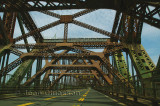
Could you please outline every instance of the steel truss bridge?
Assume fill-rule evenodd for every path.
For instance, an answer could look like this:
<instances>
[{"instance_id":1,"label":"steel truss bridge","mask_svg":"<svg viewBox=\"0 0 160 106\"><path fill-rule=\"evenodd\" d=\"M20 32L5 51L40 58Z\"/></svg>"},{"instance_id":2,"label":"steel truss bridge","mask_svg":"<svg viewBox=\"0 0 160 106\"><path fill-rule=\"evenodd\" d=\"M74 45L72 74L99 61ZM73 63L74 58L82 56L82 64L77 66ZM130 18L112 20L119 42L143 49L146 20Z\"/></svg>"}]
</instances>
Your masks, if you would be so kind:
<instances>
[{"instance_id":1,"label":"steel truss bridge","mask_svg":"<svg viewBox=\"0 0 160 106\"><path fill-rule=\"evenodd\" d=\"M30 91L67 90L83 89L85 88L90 87L104 94L113 96L122 97L127 101L127 97L133 98L133 101L137 101L140 99L144 99L152 102L153 105L157 105L160 101L160 57L156 66L145 50L141 43L141 36L144 22L156 28L160 28L160 4L159 0L0 0L0 12L4 14L0 19L0 92L2 95L9 94L13 94L16 92L24 93L26 90ZM116 11L114 22L111 33L107 31L80 21L76 20L76 18L95 11L98 9L112 9ZM71 23L109 37L110 38L68 38L68 24ZM38 28L33 19L29 13L31 11L37 11L46 15L48 15L58 19L59 20ZM64 35L63 39L44 39L41 32L56 26L60 24L64 24ZM72 15L60 15L48 10L63 10L66 9L85 9ZM21 35L17 37L13 37L15 28L16 20L20 27ZM15 54L18 58L9 63L9 58L12 58L11 54ZM36 42L35 44L30 43L26 38L33 37ZM93 49L104 49L103 52L95 52L90 50ZM36 69L32 68L35 62L36 60ZM24 44L16 43L23 40ZM32 74L33 70L37 72L33 76ZM85 101L83 98L78 100L81 102ZM45 60L45 65L42 66L43 60ZM25 27L28 31L28 33L25 32ZM124 55L126 52L126 58ZM26 52L23 51L25 48ZM12 75L8 73L13 73ZM89 91L85 94L87 95Z\"/></svg>"}]
</instances>

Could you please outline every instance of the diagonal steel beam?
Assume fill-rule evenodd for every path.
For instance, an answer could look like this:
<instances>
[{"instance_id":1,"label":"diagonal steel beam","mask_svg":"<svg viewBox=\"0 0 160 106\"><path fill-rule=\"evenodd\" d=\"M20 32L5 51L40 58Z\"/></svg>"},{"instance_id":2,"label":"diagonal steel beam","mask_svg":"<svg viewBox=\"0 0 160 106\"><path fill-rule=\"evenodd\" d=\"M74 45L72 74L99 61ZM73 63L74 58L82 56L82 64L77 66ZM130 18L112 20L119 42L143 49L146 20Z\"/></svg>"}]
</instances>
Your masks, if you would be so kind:
<instances>
[{"instance_id":1,"label":"diagonal steel beam","mask_svg":"<svg viewBox=\"0 0 160 106\"><path fill-rule=\"evenodd\" d=\"M116 32L118 25L118 23L120 19L120 13L121 12L117 11L115 17L113 26L112 31L112 33L118 34ZM115 41L114 40L113 36L112 38L111 36L111 42Z\"/></svg>"},{"instance_id":2,"label":"diagonal steel beam","mask_svg":"<svg viewBox=\"0 0 160 106\"><path fill-rule=\"evenodd\" d=\"M109 85L113 84L112 83L111 79L106 75L100 67L100 65L96 62L94 61L96 60L91 60L91 61L96 68L97 68L97 72L100 73L100 74Z\"/></svg>"},{"instance_id":3,"label":"diagonal steel beam","mask_svg":"<svg viewBox=\"0 0 160 106\"><path fill-rule=\"evenodd\" d=\"M3 54L4 56L4 54L8 49L9 51L9 47L10 48L12 44L9 44L5 46L0 46L0 58Z\"/></svg>"},{"instance_id":4,"label":"diagonal steel beam","mask_svg":"<svg viewBox=\"0 0 160 106\"><path fill-rule=\"evenodd\" d=\"M125 79L115 68L111 65L109 60L108 60L103 56L102 55L100 56L102 60L104 63L105 64L103 64L114 77L115 78L118 80Z\"/></svg>"},{"instance_id":5,"label":"diagonal steel beam","mask_svg":"<svg viewBox=\"0 0 160 106\"><path fill-rule=\"evenodd\" d=\"M59 18L60 20L61 15L58 14L50 11L38 11L47 15L54 16L52 17Z\"/></svg>"},{"instance_id":6,"label":"diagonal steel beam","mask_svg":"<svg viewBox=\"0 0 160 106\"><path fill-rule=\"evenodd\" d=\"M43 26L39 28L29 32L25 34L15 38L14 41L15 42L17 42L25 38L32 36L34 33L41 32L55 26L60 24L60 20L53 22L47 25Z\"/></svg>"},{"instance_id":7,"label":"diagonal steel beam","mask_svg":"<svg viewBox=\"0 0 160 106\"><path fill-rule=\"evenodd\" d=\"M10 52L18 56L23 55L21 54L25 54L23 52L11 47L10 48L11 51Z\"/></svg>"},{"instance_id":8,"label":"diagonal steel beam","mask_svg":"<svg viewBox=\"0 0 160 106\"><path fill-rule=\"evenodd\" d=\"M62 74L61 72L57 79L53 82L49 88L50 89L52 89L55 84L65 75L65 73L69 71L70 70L65 70ZM77 61L79 59L75 59L74 61L73 59L72 65L74 65Z\"/></svg>"},{"instance_id":9,"label":"diagonal steel beam","mask_svg":"<svg viewBox=\"0 0 160 106\"><path fill-rule=\"evenodd\" d=\"M17 17L19 25L22 35L26 34L25 33L24 27L23 26L22 19L20 15L20 13L18 13ZM28 42L28 41L25 37L24 39L24 42L27 46ZM31 52L30 51L29 47L26 46L26 47L27 52Z\"/></svg>"},{"instance_id":10,"label":"diagonal steel beam","mask_svg":"<svg viewBox=\"0 0 160 106\"><path fill-rule=\"evenodd\" d=\"M87 9L76 13L71 16L74 18L76 18L89 13L97 10L95 9Z\"/></svg>"},{"instance_id":11,"label":"diagonal steel beam","mask_svg":"<svg viewBox=\"0 0 160 106\"><path fill-rule=\"evenodd\" d=\"M4 30L6 34L7 39L8 37L9 43L13 43L13 35L15 27L16 20L17 14L16 12L4 12L3 18L4 26Z\"/></svg>"},{"instance_id":12,"label":"diagonal steel beam","mask_svg":"<svg viewBox=\"0 0 160 106\"><path fill-rule=\"evenodd\" d=\"M95 79L96 79L101 86L103 86L102 82L100 81L96 71L95 70L91 70L92 74L94 74ZM87 66L88 64L86 61L86 60L83 59L84 62Z\"/></svg>"},{"instance_id":13,"label":"diagonal steel beam","mask_svg":"<svg viewBox=\"0 0 160 106\"><path fill-rule=\"evenodd\" d=\"M114 47L110 49L106 48L104 49L103 53L106 54L114 54L116 52L121 50L125 48L124 46L120 46L118 47Z\"/></svg>"},{"instance_id":14,"label":"diagonal steel beam","mask_svg":"<svg viewBox=\"0 0 160 106\"><path fill-rule=\"evenodd\" d=\"M87 24L76 20L73 20L72 23L76 25L80 26L93 31L104 35L110 37L114 37L115 39L119 39L119 36L114 34L101 29Z\"/></svg>"},{"instance_id":15,"label":"diagonal steel beam","mask_svg":"<svg viewBox=\"0 0 160 106\"><path fill-rule=\"evenodd\" d=\"M18 88L18 86L21 82L26 74L30 69L30 68L32 65L34 61L34 59L30 59L22 63L14 73L12 76L7 82L5 86L8 87L12 87L14 90L17 86Z\"/></svg>"},{"instance_id":16,"label":"diagonal steel beam","mask_svg":"<svg viewBox=\"0 0 160 106\"><path fill-rule=\"evenodd\" d=\"M54 58L56 59L52 59L52 61L46 64L45 65L45 66L34 75L22 85L26 86L30 85L33 81L34 83L35 79L42 75L44 72L48 70L48 66L56 62L59 58ZM63 54L67 52L68 52L68 50L64 50L61 54Z\"/></svg>"},{"instance_id":17,"label":"diagonal steel beam","mask_svg":"<svg viewBox=\"0 0 160 106\"><path fill-rule=\"evenodd\" d=\"M29 13L30 12L21 12L20 15L24 24L29 31L31 31L37 29L37 27L34 21ZM33 34L33 36L36 42L43 42L43 37L40 32L37 32Z\"/></svg>"}]
</instances>

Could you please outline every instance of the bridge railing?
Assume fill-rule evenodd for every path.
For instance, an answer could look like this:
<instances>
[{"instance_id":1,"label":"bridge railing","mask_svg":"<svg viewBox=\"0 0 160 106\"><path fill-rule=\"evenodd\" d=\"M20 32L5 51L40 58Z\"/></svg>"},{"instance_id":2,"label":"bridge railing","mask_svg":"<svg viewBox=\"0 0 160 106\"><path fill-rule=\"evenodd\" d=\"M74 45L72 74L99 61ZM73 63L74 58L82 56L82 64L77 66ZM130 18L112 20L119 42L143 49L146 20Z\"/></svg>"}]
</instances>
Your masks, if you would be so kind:
<instances>
[{"instance_id":1,"label":"bridge railing","mask_svg":"<svg viewBox=\"0 0 160 106\"><path fill-rule=\"evenodd\" d=\"M108 85L101 87L94 88L97 90L104 93L116 96L118 97L121 96L125 99L127 99L127 97L133 97L133 100L137 102L137 98L139 98L149 100L153 102L153 103L157 103L160 102L160 74L156 71L152 71L150 72L149 72L141 74L141 75L145 75L146 74L151 73L152 78L151 76L150 78L146 78L140 79L140 77L138 75L132 76L128 79L133 79L131 80L124 79L120 81L118 81L114 80L113 84L110 86L106 86Z\"/></svg>"}]
</instances>

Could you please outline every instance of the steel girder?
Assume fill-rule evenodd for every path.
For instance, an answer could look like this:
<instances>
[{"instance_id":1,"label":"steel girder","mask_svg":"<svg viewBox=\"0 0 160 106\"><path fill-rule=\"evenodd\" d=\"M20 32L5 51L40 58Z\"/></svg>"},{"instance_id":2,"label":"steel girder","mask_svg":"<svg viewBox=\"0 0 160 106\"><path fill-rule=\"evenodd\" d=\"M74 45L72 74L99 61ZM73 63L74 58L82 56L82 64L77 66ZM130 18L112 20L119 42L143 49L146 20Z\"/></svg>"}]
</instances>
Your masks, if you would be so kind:
<instances>
[{"instance_id":1,"label":"steel girder","mask_svg":"<svg viewBox=\"0 0 160 106\"><path fill-rule=\"evenodd\" d=\"M49 75L51 72L51 70L50 70L46 71L46 72L41 84L41 87L45 88L48 83L50 82Z\"/></svg>"},{"instance_id":2,"label":"steel girder","mask_svg":"<svg viewBox=\"0 0 160 106\"><path fill-rule=\"evenodd\" d=\"M36 74L42 67L42 59L38 58L37 61L36 70ZM35 80L34 85L35 89L40 87L40 83L41 77L39 77Z\"/></svg>"},{"instance_id":3,"label":"steel girder","mask_svg":"<svg viewBox=\"0 0 160 106\"><path fill-rule=\"evenodd\" d=\"M118 51L120 52L115 52L115 53L112 58L114 59L112 60L114 65L121 74L122 76L129 80L130 80L129 76L130 76L129 72L130 73L128 68L124 57L122 52ZM122 16L120 16L121 14L119 11L117 11L115 17L113 26L112 31L112 33L118 34L119 35L120 34L119 30L121 29L122 25L122 23L124 15L122 14ZM118 40L113 37L111 37L111 42L118 42ZM118 27L118 23L120 23L119 25Z\"/></svg>"},{"instance_id":4,"label":"steel girder","mask_svg":"<svg viewBox=\"0 0 160 106\"><path fill-rule=\"evenodd\" d=\"M34 81L35 81L35 79L40 77L47 69L48 71L48 65L52 64L58 61L57 59L59 58L54 58L56 59L52 59L50 62L46 62L45 66L34 75L28 80L26 80L28 81L24 83L24 86L29 85ZM63 54L69 51L66 50L61 53L62 54Z\"/></svg>"},{"instance_id":5,"label":"steel girder","mask_svg":"<svg viewBox=\"0 0 160 106\"><path fill-rule=\"evenodd\" d=\"M128 70L127 64L124 57L122 53L115 53L115 55L113 56L117 70L121 73L122 77L123 75L127 80L129 75L130 79L128 80L131 80L130 74L128 75L129 68ZM129 73L130 73L130 72L129 71Z\"/></svg>"},{"instance_id":6,"label":"steel girder","mask_svg":"<svg viewBox=\"0 0 160 106\"><path fill-rule=\"evenodd\" d=\"M97 9L101 8L112 9L119 11L120 11L136 18L140 19L140 20L145 22L158 28L160 28L160 22L159 18L155 18L154 15L159 14L159 9L160 3L159 5L159 0L147 1L149 0L138 1L140 0L125 0L127 1L121 0L123 1L117 0L113 1L107 0L99 0L101 1L95 0L87 0L83 1L79 0L70 0L66 1L62 0L58 1L48 1L42 0L44 1L36 0L29 0L31 1L25 0L21 1L17 0L18 1L1 0L0 3L0 10L3 11L20 11L18 12L25 11L32 11L47 10L66 9L82 9L86 8L91 9ZM149 7L150 8L149 6L155 7L155 9L154 10L150 10ZM148 9L150 11L145 11L145 9Z\"/></svg>"},{"instance_id":7,"label":"steel girder","mask_svg":"<svg viewBox=\"0 0 160 106\"><path fill-rule=\"evenodd\" d=\"M108 76L106 76L100 68L99 64L95 62L92 60L92 64L94 65L62 65L50 64L54 62L54 64L57 60L56 58L60 58L60 56L62 57L66 55L66 56L69 55L70 55L69 57L72 55L74 55L74 58L78 58L77 57L77 56L73 54L60 54L59 56L55 56L55 59L53 59L48 65L48 63L39 71L30 79L23 85L27 86L30 85L33 81L34 83L34 80L40 76L48 70L53 68L56 69L61 69L74 70L72 69L79 70L79 69L82 70L87 69L94 70L96 69L99 74L100 72L100 76L101 74L102 76L108 83L112 84L111 81ZM114 76L119 76L118 72L116 70L116 75L115 72L112 71L112 69L109 69L110 71L113 75ZM80 54L79 55L79 56L78 57L81 58L84 56L86 56L81 53L80 52L81 51L76 51L79 52ZM82 49L83 48L77 47L78 48L85 53L88 53L87 51ZM98 53L97 55L101 57L101 58L104 56L100 56L102 55ZM106 62L106 59L104 60L105 59L101 59ZM61 77L63 76L59 76L59 80ZM85 55L87 56L88 55L89 57L89 54L87 54ZM121 76L121 80L123 77ZM119 81L120 79L119 80L120 77L118 77ZM110 67L109 65L108 69ZM92 56L92 53L91 54ZM82 55L80 55L81 54L82 54Z\"/></svg>"},{"instance_id":8,"label":"steel girder","mask_svg":"<svg viewBox=\"0 0 160 106\"><path fill-rule=\"evenodd\" d=\"M63 41L59 40L58 43L53 40L51 44L49 40L45 40L49 43L41 43L38 45L30 44L26 44L28 43L22 45L18 44L14 44L9 49L10 51L20 57L16 60L7 66L6 72L8 72L23 62L22 64L14 74L7 84L6 86L10 86L15 87L17 82L19 84L27 72L29 72L30 68L34 61L33 58L46 58L50 57L54 58L49 65L45 65L42 69L37 69L37 73L33 76L27 80L27 82L23 85L31 85L35 80L40 78L42 74L51 68L60 69L66 69L70 70L77 69L82 70L84 69L97 70L101 76L97 76L97 79L101 77L108 83L112 84L112 79L109 75L104 73L100 66L104 66L107 70L109 74L110 74L118 81L123 82L122 80L127 77L120 73L120 71L112 66L108 58L109 55L114 55L114 53L121 52L122 48L126 52L130 54L131 59L135 67L138 74L139 75L147 70L148 72L154 69L153 63L141 45L139 47L134 45L141 42L141 34L143 23L143 21L148 23L154 26L159 28L159 20L153 16L158 14L159 10L157 4L153 5L153 3L143 2L143 4L139 2L135 2L135 4L129 3L131 8L127 8L126 11L122 9L120 10L116 8L118 11L116 15L115 23L113 27L112 33L106 31L90 25L75 20L73 19L88 13L95 10L85 10L72 15L61 15L48 11L40 11L46 14L60 19L57 21L47 25L40 28L36 27L33 21L29 22L27 21L32 20L31 17L27 19L27 15L21 13L20 20L25 22L24 23L28 28L30 32L26 34L23 32L21 36L14 39L14 43L18 41L26 38L30 36L38 35L39 37L41 31L43 31L59 24L64 23L65 25L64 37ZM67 27L68 23L72 22L75 24L91 30L110 37L112 42L104 41L105 42L98 41L95 38L92 42L92 39L86 40L81 42L77 39L79 42L73 42L72 43L73 39L68 40L67 35L68 28ZM88 59L88 58L92 59L90 64L78 64L72 65L68 64L58 65L55 63L60 59L58 58L68 59L68 58L72 59L78 58L82 59L84 58ZM94 55L96 54L83 48L96 47L105 47L104 52ZM24 53L12 48L18 48L41 49L36 52L32 51L28 53ZM73 54L66 54L68 53L60 54L56 54L52 52L63 49L66 49L77 53ZM126 67L123 56L119 57L115 53L115 60L122 61L123 66ZM153 6L157 7L152 10L144 11L147 7L152 4ZM150 73L146 75L141 75L141 78L149 78L151 74ZM4 9L11 8L13 5L20 6L23 4L17 5L15 1L15 4L10 5L10 7ZM34 2L36 5L40 5L40 1L37 1L37 4ZM25 67L23 72L19 71L23 68L21 67ZM115 43L120 39L121 43ZM123 13L120 20L121 11ZM142 71L142 65L145 68ZM27 8L23 8L26 9L25 13L27 13ZM47 72L45 77L48 78ZM129 29L128 32L124 30ZM96 0L91 2L95 3ZM17 7L17 11L18 9L21 7ZM116 2L121 2L120 0ZM26 6L24 2L24 7ZM12 1L7 2L11 3ZM0 50L4 51L5 49ZM137 19L133 19L136 17ZM15 83L14 80L12 80L15 79Z\"/></svg>"},{"instance_id":9,"label":"steel girder","mask_svg":"<svg viewBox=\"0 0 160 106\"><path fill-rule=\"evenodd\" d=\"M158 70L160 70L160 55L159 57L156 68Z\"/></svg>"},{"instance_id":10,"label":"steel girder","mask_svg":"<svg viewBox=\"0 0 160 106\"><path fill-rule=\"evenodd\" d=\"M0 36L2 35L3 37L2 38L0 37L0 42L1 40L0 44L5 45L6 45L13 42L13 36L15 25L17 13L15 12L4 12L3 17L3 22L0 18L0 29L1 35Z\"/></svg>"},{"instance_id":11,"label":"steel girder","mask_svg":"<svg viewBox=\"0 0 160 106\"><path fill-rule=\"evenodd\" d=\"M20 28L22 35L26 33L25 32L23 25L22 20L20 16L20 15L19 13L17 17ZM25 38L24 39L24 43L27 44L28 44L28 40ZM27 52L30 52L30 49L27 47L26 46Z\"/></svg>"},{"instance_id":12,"label":"steel girder","mask_svg":"<svg viewBox=\"0 0 160 106\"><path fill-rule=\"evenodd\" d=\"M61 77L60 76L61 74L63 74L64 76L72 76L73 77L74 76L74 77L93 77L94 78L95 77L99 83L100 85L103 85L99 79L99 77L97 76L97 72L92 70L92 73L85 73L85 72L84 73L50 73L49 76L55 76L55 75L58 75L59 77L58 78L60 80ZM56 78L56 83L58 82ZM55 84L52 85L52 86L55 85ZM83 79L81 79L82 81ZM95 75L96 74L96 75ZM55 82L54 83L55 83Z\"/></svg>"},{"instance_id":13,"label":"steel girder","mask_svg":"<svg viewBox=\"0 0 160 106\"><path fill-rule=\"evenodd\" d=\"M66 79L66 77L65 74L69 71L71 70L64 70L66 71L61 71L61 72L57 79L55 79L55 80L51 85L49 88L50 89L52 89L57 82L58 84L59 79L60 80L64 75ZM77 60L76 58L75 60L73 60L72 64L70 65L72 65L76 64ZM57 62L59 63L59 61ZM61 64L57 64L59 65Z\"/></svg>"},{"instance_id":14,"label":"steel girder","mask_svg":"<svg viewBox=\"0 0 160 106\"><path fill-rule=\"evenodd\" d=\"M127 2L116 0L117 1L103 0L99 0L101 1L95 0L87 0L83 1L79 0L59 0L61 1L56 0L44 1L46 0L39 1L41 0L25 0L21 1L17 0L13 2L14 1L4 0L3 0L0 2L1 6L1 11L6 11L13 10L15 11L19 10L25 11L38 10L53 9L51 10L60 9L74 9L92 8L106 8L117 9L124 10L128 7L136 3L137 2L131 1L125 1ZM42 3L42 1L44 2L46 3Z\"/></svg>"},{"instance_id":15,"label":"steel girder","mask_svg":"<svg viewBox=\"0 0 160 106\"><path fill-rule=\"evenodd\" d=\"M82 57L88 56L86 57L90 56L88 57L92 56L90 57L95 56L100 54L98 53L99 54L95 53L90 53L84 49L83 49L80 47L72 47L71 45L71 48L75 49L79 49L85 53L77 54L65 54L67 55L63 54L63 55L53 54L52 58L54 55L56 56L54 57L59 57L59 56L63 57L67 57L65 56L69 57L73 56L71 57L78 57L76 56L80 57L84 56ZM36 56L37 58L38 54L42 56L45 54L41 53L38 53L34 52L36 53L32 52L34 53L30 52L29 54L33 54L33 57ZM24 57L24 55L28 56L28 52L27 54L24 54L20 56L23 61L22 57ZM81 52L79 51L75 50L78 52ZM100 70L99 67L98 70ZM14 78L16 78L15 75ZM54 68L56 67L55 65ZM63 47L62 49L64 49ZM34 55L35 53L36 55ZM26 60L25 58L24 60ZM52 65L51 67L53 67ZM65 48L66 48L66 47L65 46ZM112 52L113 52L113 51L112 50ZM48 54L48 56L49 56L49 55ZM29 59L29 58L28 57L28 59ZM32 59L33 59L34 58L32 58ZM10 65L9 64L9 66L10 66ZM69 67L70 67L70 66L69 65ZM62 67L61 66L61 68L62 68ZM66 67L65 66L65 68L66 68ZM74 66L74 68L75 68L75 67ZM78 68L78 67L77 66L77 68ZM87 68L88 68L88 67L87 66ZM9 69L9 68L8 67L8 69ZM102 72L102 71L101 70L101 72Z\"/></svg>"},{"instance_id":16,"label":"steel girder","mask_svg":"<svg viewBox=\"0 0 160 106\"><path fill-rule=\"evenodd\" d=\"M9 72L15 68L19 65L20 65L18 68L11 77L8 81L5 86L8 87L14 87L12 88L16 87L14 88L18 87L18 84L19 86L21 82L25 76L31 69L32 65L34 61L34 59L29 59L25 61L22 62L21 58L19 58L17 59L11 63L6 67L8 67L3 74L5 75L5 74ZM33 50L33 51L37 51L35 50L37 49Z\"/></svg>"},{"instance_id":17,"label":"steel girder","mask_svg":"<svg viewBox=\"0 0 160 106\"><path fill-rule=\"evenodd\" d=\"M46 49L45 49L45 44L43 47L43 44L38 46L41 46L39 47L41 48L41 47L44 48L44 49L36 51L35 51L36 49L33 49L35 50L28 53L23 53L19 51L16 49L14 49L10 47L11 53L13 53L17 55L17 56L21 56L19 58L9 64L7 69L6 69L5 73L8 73L22 63L22 61L26 61L25 60L30 58L33 59L40 58L44 59L44 57L48 57L51 56L56 57L63 56L61 57L66 57L66 58L70 56L73 57L77 57L75 56L81 57L79 56L91 57L95 56L98 54L91 53L90 54L87 50L86 53L76 54L68 54L62 55L49 52L48 50L54 50L52 49L57 50L65 49L67 48L72 50L76 52L80 52L80 47L78 47L78 48L74 46L71 44L67 45L69 46L68 48L66 44L65 46L62 42L61 44L57 44L57 46L53 45L53 47L51 47L51 44L49 49L46 45ZM120 47L116 48L116 47L105 52L103 53L108 54L113 53L122 49L123 49L123 45L121 49L121 47L119 48ZM48 51L49 54L45 53L45 51ZM37 44L36 46L35 44L34 48L36 48ZM18 46L18 47L22 48L19 46ZM82 47L81 50L83 50ZM37 49L40 48L38 47Z\"/></svg>"},{"instance_id":18,"label":"steel girder","mask_svg":"<svg viewBox=\"0 0 160 106\"><path fill-rule=\"evenodd\" d=\"M103 73L103 72L100 68L96 67L95 68L95 64L93 65L58 65L60 66L56 65L50 65L46 67L46 66L42 68L39 72L34 75L36 76L34 76L23 85L27 86L30 85L34 80L48 70L53 68L56 69L62 69L65 70L63 69L72 70L87 70L85 69L90 70L96 70L94 69L99 70L97 71L103 75L106 75L104 74ZM106 82L110 83L112 82L108 82L110 80L106 77L108 76L103 77L108 81ZM59 76L59 80L61 77L62 79L63 73L61 73L62 75Z\"/></svg>"},{"instance_id":19,"label":"steel girder","mask_svg":"<svg viewBox=\"0 0 160 106\"><path fill-rule=\"evenodd\" d=\"M155 72L153 74L153 81L158 82L159 82L160 82L160 76L159 78L160 74L160 55L159 57L156 68L155 67ZM157 82L157 87L158 85L158 84Z\"/></svg>"},{"instance_id":20,"label":"steel girder","mask_svg":"<svg viewBox=\"0 0 160 106\"><path fill-rule=\"evenodd\" d=\"M53 22L49 24L39 28L33 30L27 33L16 38L14 38L14 42L17 42L23 39L33 35L34 34L38 32L40 32L48 29L61 23L59 22L61 21L56 21L54 22Z\"/></svg>"},{"instance_id":21,"label":"steel girder","mask_svg":"<svg viewBox=\"0 0 160 106\"><path fill-rule=\"evenodd\" d=\"M141 44L134 45L130 44L132 45L128 45L129 52L128 50L128 52L131 59L133 63L137 73L138 73L138 76L142 79L148 78L152 77L151 73L146 73L152 71L155 69L155 66L153 62L150 58L149 56ZM142 74L145 73L147 74Z\"/></svg>"},{"instance_id":22,"label":"steel girder","mask_svg":"<svg viewBox=\"0 0 160 106\"><path fill-rule=\"evenodd\" d=\"M5 46L0 46L0 58L3 54L4 55L5 52L9 51L9 47L10 48L12 44L9 44Z\"/></svg>"},{"instance_id":23,"label":"steel girder","mask_svg":"<svg viewBox=\"0 0 160 106\"><path fill-rule=\"evenodd\" d=\"M141 20L135 19L134 17L124 14L125 13L120 14L120 12L117 12L116 15L112 31L112 33L114 33L118 35L124 39L121 39L121 42L132 43L140 44L141 42L141 36L143 24L143 21ZM115 42L119 41L113 37L111 39L112 42L115 41L113 42L117 41Z\"/></svg>"},{"instance_id":24,"label":"steel girder","mask_svg":"<svg viewBox=\"0 0 160 106\"><path fill-rule=\"evenodd\" d=\"M147 72L148 72L152 71L155 67L154 63L152 61L146 52L143 47L140 43L141 43L141 35L143 24L141 20L135 19L133 17L123 14L121 16L121 20L118 12L117 12L113 28L112 32L113 32L119 35L119 34L125 38L122 42L126 42L126 44L124 44L124 47L128 48L126 50L127 54L129 52L130 57L135 66L135 68L141 80L142 79L151 77L151 73L140 76L140 74ZM118 27L117 23L120 22L119 26Z\"/></svg>"},{"instance_id":25,"label":"steel girder","mask_svg":"<svg viewBox=\"0 0 160 106\"><path fill-rule=\"evenodd\" d=\"M17 13L15 12L4 12L3 18L4 26L7 39L8 37L9 42L7 43L12 43L13 41L13 35L16 21Z\"/></svg>"},{"instance_id":26,"label":"steel girder","mask_svg":"<svg viewBox=\"0 0 160 106\"><path fill-rule=\"evenodd\" d=\"M11 88L15 89L17 86L18 88L18 86L21 82L26 74L30 69L34 61L35 60L29 59L31 60L28 60L24 62L19 66L21 67L18 67L18 69L16 71L8 81L5 86L7 88Z\"/></svg>"},{"instance_id":27,"label":"steel girder","mask_svg":"<svg viewBox=\"0 0 160 106\"><path fill-rule=\"evenodd\" d=\"M1 45L5 45L8 44L9 41L6 35L6 34L3 22L0 17L0 38L1 44L0 42Z\"/></svg>"},{"instance_id":28,"label":"steel girder","mask_svg":"<svg viewBox=\"0 0 160 106\"><path fill-rule=\"evenodd\" d=\"M51 72L51 70L47 70L49 71L46 71L45 75L41 83L41 87L45 88L48 83L50 82L49 75ZM46 60L45 60L47 64L48 62L47 58Z\"/></svg>"},{"instance_id":29,"label":"steel girder","mask_svg":"<svg viewBox=\"0 0 160 106\"><path fill-rule=\"evenodd\" d=\"M103 38L68 38L67 41L69 43L75 43L73 42L77 43L75 42L79 43L77 42L82 43L89 43L87 42L92 43L98 43L102 42L105 43L109 41L111 39ZM63 43L63 39L44 39L43 42L46 43Z\"/></svg>"},{"instance_id":30,"label":"steel girder","mask_svg":"<svg viewBox=\"0 0 160 106\"><path fill-rule=\"evenodd\" d=\"M72 43L66 43L73 46L79 45L78 46L86 48L92 48L90 49L98 48L113 47L122 47L122 43L110 42L88 42L90 43L86 42L82 43L84 42L80 43L82 42L76 42ZM30 49L35 49L33 48L38 49L47 48L48 46L52 47L64 44L62 43L39 43L38 45L34 44L13 44L12 47L16 49L24 49L28 47Z\"/></svg>"},{"instance_id":31,"label":"steel girder","mask_svg":"<svg viewBox=\"0 0 160 106\"><path fill-rule=\"evenodd\" d=\"M13 36L15 24L17 13L15 12L4 12L3 18L2 21L0 17L0 42L1 40L0 44L2 45L6 45L13 42Z\"/></svg>"},{"instance_id":32,"label":"steel girder","mask_svg":"<svg viewBox=\"0 0 160 106\"><path fill-rule=\"evenodd\" d=\"M80 15L76 15L75 17L75 14L71 15L59 15L59 17L57 17L58 13L56 16L56 18L59 18L59 20L51 23L47 25L41 27L33 30L25 34L23 34L20 36L14 39L14 43L15 43L23 39L33 35L34 34L38 32L40 32L48 29L55 26L63 23L65 24L64 29L64 36L65 38L63 39L67 39L68 27L67 28L68 24L68 23L72 23L77 25L88 29L98 33L102 34L106 36L112 37L112 36L117 39L120 40L118 39L122 39L121 38L113 33L111 33L107 31L101 29L90 25L84 23L76 20L74 18L78 17L79 16L87 14L85 13L87 12L82 13L84 12L79 12L81 13L76 13ZM55 15L48 14L48 12L44 12L46 11L42 12L48 15L52 15L51 16L55 17ZM86 13L92 12L93 11L85 10L89 12ZM51 13L54 14L56 13ZM65 41L66 43L66 40Z\"/></svg>"},{"instance_id":33,"label":"steel girder","mask_svg":"<svg viewBox=\"0 0 160 106\"><path fill-rule=\"evenodd\" d=\"M37 27L32 18L28 12L21 12L20 14L19 12L21 19L21 20L24 24L28 30L29 31L31 31L37 29ZM43 38L40 32L37 32L32 35L34 38L36 42L43 42ZM23 32L22 35L24 34Z\"/></svg>"}]
</instances>

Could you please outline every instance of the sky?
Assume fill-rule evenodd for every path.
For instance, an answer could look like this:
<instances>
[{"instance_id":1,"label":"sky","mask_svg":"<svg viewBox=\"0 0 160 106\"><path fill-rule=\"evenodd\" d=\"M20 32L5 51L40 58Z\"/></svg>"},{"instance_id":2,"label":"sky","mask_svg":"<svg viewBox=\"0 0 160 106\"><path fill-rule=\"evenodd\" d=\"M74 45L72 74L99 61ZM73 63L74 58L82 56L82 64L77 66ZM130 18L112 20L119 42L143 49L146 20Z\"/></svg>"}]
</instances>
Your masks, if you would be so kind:
<instances>
[{"instance_id":1,"label":"sky","mask_svg":"<svg viewBox=\"0 0 160 106\"><path fill-rule=\"evenodd\" d=\"M110 32L112 31L112 28L116 12L117 11L106 9L100 9L95 11L80 17L75 19L76 20L83 22ZM156 66L158 59L158 58L160 54L160 29L153 27L145 23L144 23L142 31L142 44L149 55L153 61ZM75 25L73 24L69 24L68 29L68 38L108 38L108 37L103 35ZM58 20L58 19L44 14L39 12L30 12L30 14L32 17L38 28ZM64 30L64 24L61 24L57 26L49 29L41 33L45 39L50 39L55 37L56 34L56 38L63 38ZM82 11L80 10L57 10L55 11L51 11L61 15L71 15L77 12ZM17 21L16 24L14 35L14 38L21 35L21 34L18 23ZM27 38L30 43L35 43L34 39L32 37L28 37L30 38ZM17 58L15 55L14 57L10 58L10 62ZM25 42L24 41L22 40L17 43L21 44ZM25 32L27 33L28 32L25 28ZM1 16L2 18L2 14L0 14ZM100 51L102 50L98 50L96 51Z\"/></svg>"}]
</instances>

